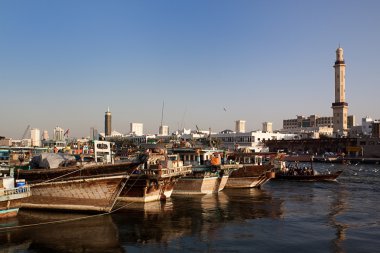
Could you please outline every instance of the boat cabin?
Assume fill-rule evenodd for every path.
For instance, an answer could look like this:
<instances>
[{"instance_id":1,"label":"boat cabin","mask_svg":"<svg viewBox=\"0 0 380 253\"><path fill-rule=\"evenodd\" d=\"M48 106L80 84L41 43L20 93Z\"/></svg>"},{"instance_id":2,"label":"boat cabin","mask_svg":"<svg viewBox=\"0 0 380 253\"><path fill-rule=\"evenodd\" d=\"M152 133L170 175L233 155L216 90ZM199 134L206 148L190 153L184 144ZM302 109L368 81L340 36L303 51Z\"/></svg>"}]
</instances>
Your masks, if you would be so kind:
<instances>
[{"instance_id":1,"label":"boat cabin","mask_svg":"<svg viewBox=\"0 0 380 253\"><path fill-rule=\"evenodd\" d=\"M174 148L169 151L173 153L174 154L178 154L180 158L184 163L184 165L191 165L195 166L200 165L219 165L223 163L224 161L224 151L222 150L207 149L189 148Z\"/></svg>"},{"instance_id":2,"label":"boat cabin","mask_svg":"<svg viewBox=\"0 0 380 253\"><path fill-rule=\"evenodd\" d=\"M112 162L111 143L112 142L104 141L94 141L94 150L95 162L111 163Z\"/></svg>"}]
</instances>

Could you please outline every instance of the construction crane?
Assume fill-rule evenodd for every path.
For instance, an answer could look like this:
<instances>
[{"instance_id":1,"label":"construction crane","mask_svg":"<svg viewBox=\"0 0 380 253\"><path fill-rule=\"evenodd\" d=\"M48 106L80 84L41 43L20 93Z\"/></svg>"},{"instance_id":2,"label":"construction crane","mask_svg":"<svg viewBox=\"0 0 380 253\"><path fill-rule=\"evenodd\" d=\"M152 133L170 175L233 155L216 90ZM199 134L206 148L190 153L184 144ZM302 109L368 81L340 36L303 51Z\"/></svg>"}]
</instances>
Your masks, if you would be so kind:
<instances>
[{"instance_id":1,"label":"construction crane","mask_svg":"<svg viewBox=\"0 0 380 253\"><path fill-rule=\"evenodd\" d=\"M196 133L198 134L201 133L197 125L196 124L196 129L197 129Z\"/></svg>"},{"instance_id":2,"label":"construction crane","mask_svg":"<svg viewBox=\"0 0 380 253\"><path fill-rule=\"evenodd\" d=\"M21 138L22 141L26 136L28 132L29 128L30 130L30 125L28 125L23 134Z\"/></svg>"}]
</instances>

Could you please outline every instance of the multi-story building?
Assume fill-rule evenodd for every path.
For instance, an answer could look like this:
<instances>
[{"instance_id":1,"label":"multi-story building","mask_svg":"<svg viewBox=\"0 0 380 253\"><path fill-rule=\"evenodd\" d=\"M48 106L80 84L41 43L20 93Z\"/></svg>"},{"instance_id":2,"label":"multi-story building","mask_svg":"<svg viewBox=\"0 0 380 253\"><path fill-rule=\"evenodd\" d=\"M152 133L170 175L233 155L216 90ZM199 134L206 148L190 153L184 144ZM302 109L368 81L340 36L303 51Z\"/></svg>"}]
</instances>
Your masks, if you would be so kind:
<instances>
[{"instance_id":1,"label":"multi-story building","mask_svg":"<svg viewBox=\"0 0 380 253\"><path fill-rule=\"evenodd\" d=\"M42 140L48 140L49 139L49 135L47 130L44 130L42 136Z\"/></svg>"},{"instance_id":2,"label":"multi-story building","mask_svg":"<svg viewBox=\"0 0 380 253\"><path fill-rule=\"evenodd\" d=\"M263 130L261 131L271 133L273 132L273 128L272 126L274 125L270 122L264 122L263 125Z\"/></svg>"},{"instance_id":3,"label":"multi-story building","mask_svg":"<svg viewBox=\"0 0 380 253\"><path fill-rule=\"evenodd\" d=\"M93 127L91 127L90 130L90 140L99 140L99 134L97 129Z\"/></svg>"},{"instance_id":4,"label":"multi-story building","mask_svg":"<svg viewBox=\"0 0 380 253\"><path fill-rule=\"evenodd\" d=\"M299 116L298 115L296 119L291 119L283 120L283 128L284 130L293 129L305 128L314 127L332 127L333 125L333 117L320 117L317 115L310 115L309 117Z\"/></svg>"},{"instance_id":5,"label":"multi-story building","mask_svg":"<svg viewBox=\"0 0 380 253\"><path fill-rule=\"evenodd\" d=\"M165 136L169 135L169 127L165 125L161 125L159 128L159 135L161 136Z\"/></svg>"},{"instance_id":6,"label":"multi-story building","mask_svg":"<svg viewBox=\"0 0 380 253\"><path fill-rule=\"evenodd\" d=\"M56 127L55 127L53 131L54 135L54 136L53 140L56 141L64 141L64 130L58 126Z\"/></svg>"},{"instance_id":7,"label":"multi-story building","mask_svg":"<svg viewBox=\"0 0 380 253\"><path fill-rule=\"evenodd\" d=\"M40 147L41 145L41 135L40 130L36 128L32 128L31 131L31 146L36 147Z\"/></svg>"},{"instance_id":8,"label":"multi-story building","mask_svg":"<svg viewBox=\"0 0 380 253\"><path fill-rule=\"evenodd\" d=\"M315 127L328 127L332 128L333 126L333 117L318 117L317 115Z\"/></svg>"},{"instance_id":9,"label":"multi-story building","mask_svg":"<svg viewBox=\"0 0 380 253\"><path fill-rule=\"evenodd\" d=\"M367 135L368 136L372 134L372 124L374 121L373 119L367 116L364 118L362 118L362 133L363 135Z\"/></svg>"},{"instance_id":10,"label":"multi-story building","mask_svg":"<svg viewBox=\"0 0 380 253\"><path fill-rule=\"evenodd\" d=\"M11 138L7 138L3 137L4 138L0 138L0 146L11 146L12 144L12 140Z\"/></svg>"},{"instance_id":11,"label":"multi-story building","mask_svg":"<svg viewBox=\"0 0 380 253\"><path fill-rule=\"evenodd\" d=\"M245 125L246 123L246 121L242 120L237 120L236 122L235 131L238 133L245 133L246 129Z\"/></svg>"},{"instance_id":12,"label":"multi-story building","mask_svg":"<svg viewBox=\"0 0 380 253\"><path fill-rule=\"evenodd\" d=\"M351 129L351 128L356 126L355 120L355 116L353 115L349 115L347 118L347 128L350 129Z\"/></svg>"},{"instance_id":13,"label":"multi-story building","mask_svg":"<svg viewBox=\"0 0 380 253\"><path fill-rule=\"evenodd\" d=\"M143 134L143 123L130 123L130 133L135 135L138 136L142 136Z\"/></svg>"},{"instance_id":14,"label":"multi-story building","mask_svg":"<svg viewBox=\"0 0 380 253\"><path fill-rule=\"evenodd\" d=\"M372 132L371 137L374 138L380 138L380 121L376 121L372 123Z\"/></svg>"},{"instance_id":15,"label":"multi-story building","mask_svg":"<svg viewBox=\"0 0 380 253\"><path fill-rule=\"evenodd\" d=\"M294 139L298 137L298 135L292 134L274 133L258 131L254 131L245 133L232 132L228 131L224 131L217 134L212 134L211 137L213 139L217 139L220 144L220 148L235 149L247 148L253 151L253 152L257 152L268 151L265 145L265 141L272 140L285 140Z\"/></svg>"}]
</instances>

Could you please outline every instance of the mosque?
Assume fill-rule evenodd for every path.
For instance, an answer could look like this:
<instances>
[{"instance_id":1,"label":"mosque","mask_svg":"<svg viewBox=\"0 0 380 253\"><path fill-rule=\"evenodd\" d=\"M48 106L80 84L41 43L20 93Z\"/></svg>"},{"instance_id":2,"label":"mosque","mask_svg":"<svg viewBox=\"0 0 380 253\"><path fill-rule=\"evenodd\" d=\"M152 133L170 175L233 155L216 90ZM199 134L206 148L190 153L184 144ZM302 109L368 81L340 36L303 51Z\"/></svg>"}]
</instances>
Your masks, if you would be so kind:
<instances>
[{"instance_id":1,"label":"mosque","mask_svg":"<svg viewBox=\"0 0 380 253\"><path fill-rule=\"evenodd\" d=\"M339 47L336 51L336 60L334 65L335 73L335 83L334 87L335 95L335 100L332 104L333 116L323 117L316 115L310 115L309 117L299 116L295 119L289 119L283 120L283 132L305 135L303 137L319 138L320 135L339 137L346 136L348 135L348 130L355 125L355 119L353 115L348 115L348 104L345 99L345 67L346 67L343 55L343 48Z\"/></svg>"}]
</instances>

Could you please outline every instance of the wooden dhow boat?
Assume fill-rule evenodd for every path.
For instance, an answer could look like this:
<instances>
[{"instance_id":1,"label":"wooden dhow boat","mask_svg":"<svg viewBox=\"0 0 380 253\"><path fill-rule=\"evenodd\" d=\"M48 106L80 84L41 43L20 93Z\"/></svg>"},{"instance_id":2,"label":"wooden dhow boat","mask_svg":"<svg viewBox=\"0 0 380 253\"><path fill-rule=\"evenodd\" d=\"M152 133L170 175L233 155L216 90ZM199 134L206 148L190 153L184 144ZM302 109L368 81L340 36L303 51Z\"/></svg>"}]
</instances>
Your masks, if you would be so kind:
<instances>
[{"instance_id":1,"label":"wooden dhow boat","mask_svg":"<svg viewBox=\"0 0 380 253\"><path fill-rule=\"evenodd\" d=\"M229 159L230 158L236 163L240 164L242 167L238 169L233 171L229 177L227 182L225 188L259 188L271 179L275 177L273 160L276 154L274 153L252 153L236 152L229 155Z\"/></svg>"},{"instance_id":2,"label":"wooden dhow boat","mask_svg":"<svg viewBox=\"0 0 380 253\"><path fill-rule=\"evenodd\" d=\"M335 181L341 175L343 171L339 170L334 172L326 172L322 173L314 170L313 165L313 156L306 155L302 156L282 156L281 160L277 169L276 168L275 180L281 180L304 181Z\"/></svg>"},{"instance_id":3,"label":"wooden dhow boat","mask_svg":"<svg viewBox=\"0 0 380 253\"><path fill-rule=\"evenodd\" d=\"M222 164L221 157L224 151L212 149L208 150L204 149L180 148L172 149L172 152L179 154L182 160L184 159L185 164L192 164L192 173L179 179L174 188L173 195L209 194L216 193L224 189L225 186L232 171L237 169L242 166L238 164Z\"/></svg>"},{"instance_id":4,"label":"wooden dhow boat","mask_svg":"<svg viewBox=\"0 0 380 253\"><path fill-rule=\"evenodd\" d=\"M111 155L110 146L109 142L95 141L95 162L86 163L76 162L76 165L70 165L66 167L60 166L56 168L33 168L29 170L18 169L16 177L25 179L30 187L32 196L22 201L22 208L49 209L84 211L110 212L129 177L133 170L137 168L140 163L139 161L119 162L113 162L109 163ZM97 154L101 154L106 159L98 159ZM64 163L72 163L64 160ZM53 159L53 164L57 161Z\"/></svg>"},{"instance_id":5,"label":"wooden dhow boat","mask_svg":"<svg viewBox=\"0 0 380 253\"><path fill-rule=\"evenodd\" d=\"M119 200L130 202L148 202L160 200L163 200L171 196L175 185L180 178L189 174L192 172L191 165L184 165L182 160L181 162L178 155L167 155L166 150L162 149L159 149L159 153L152 153L152 151L147 154L147 159L141 168L132 173L127 181L125 186L119 197Z\"/></svg>"}]
</instances>

